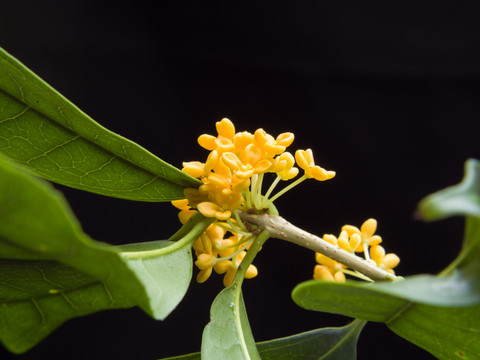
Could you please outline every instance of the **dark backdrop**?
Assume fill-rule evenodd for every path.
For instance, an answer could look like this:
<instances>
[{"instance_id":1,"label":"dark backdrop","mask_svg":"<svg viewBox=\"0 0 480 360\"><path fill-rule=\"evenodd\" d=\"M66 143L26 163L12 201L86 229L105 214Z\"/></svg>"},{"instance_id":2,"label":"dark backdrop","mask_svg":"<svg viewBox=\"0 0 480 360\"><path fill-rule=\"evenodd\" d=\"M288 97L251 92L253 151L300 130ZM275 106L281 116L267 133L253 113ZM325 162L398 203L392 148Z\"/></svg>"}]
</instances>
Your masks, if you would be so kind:
<instances>
[{"instance_id":1,"label":"dark backdrop","mask_svg":"<svg viewBox=\"0 0 480 360\"><path fill-rule=\"evenodd\" d=\"M101 124L133 140L177 167L184 161L205 159L206 153L196 143L197 135L215 132L214 122L228 116L240 130L254 131L258 126L275 135L288 130L297 134L292 148L312 148L319 164L338 173L336 179L325 183L305 183L276 204L282 215L299 226L318 234L336 233L343 223L359 224L369 217L377 217L387 250L396 252L402 260L397 272L403 275L438 272L454 258L460 246L463 219L452 219L430 225L417 221L412 216L418 201L427 194L461 180L465 159L479 156L478 133L480 114L480 29L478 23L480 8L472 2L363 1L267 2L229 2L163 1L156 3L75 1L5 1L0 3L0 44ZM137 309L105 312L69 321L37 347L17 359L151 359L199 350L203 326L208 322L210 303L221 288L221 277L213 276L204 286L193 283L185 299L165 322L154 321ZM346 324L346 318L303 310L295 306L289 296L294 285L311 277L315 259L309 251L272 239L256 259L259 277L245 282L245 297L254 335L260 341L326 326ZM117 244L166 238L177 229L176 211L168 204L138 203L103 197L58 186L65 194L87 233L95 239ZM359 341L359 359L434 358L398 337L381 324L368 324ZM12 356L0 350L1 359Z\"/></svg>"}]
</instances>

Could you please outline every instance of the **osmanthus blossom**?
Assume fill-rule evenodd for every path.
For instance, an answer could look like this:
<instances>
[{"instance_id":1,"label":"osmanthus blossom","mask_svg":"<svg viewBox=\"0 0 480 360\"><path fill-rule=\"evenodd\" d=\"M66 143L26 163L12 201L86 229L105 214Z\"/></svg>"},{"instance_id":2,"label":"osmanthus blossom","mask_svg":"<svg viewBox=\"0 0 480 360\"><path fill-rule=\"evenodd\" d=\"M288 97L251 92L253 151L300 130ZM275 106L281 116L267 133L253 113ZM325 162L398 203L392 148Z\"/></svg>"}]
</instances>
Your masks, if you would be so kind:
<instances>
[{"instance_id":1,"label":"osmanthus blossom","mask_svg":"<svg viewBox=\"0 0 480 360\"><path fill-rule=\"evenodd\" d=\"M351 253L359 252L364 254L365 260L393 275L395 274L393 269L399 264L400 260L398 256L392 253L386 254L385 249L379 245L382 241L381 237L375 234L377 223L376 219L370 218L363 223L359 229L352 225L344 225L338 238L330 234L323 235L324 240L343 249ZM319 279L344 282L345 278L344 274L346 274L366 280L371 281L364 275L349 269L344 265L337 262L319 253L316 253L316 260L318 264L315 268L314 273L314 279Z\"/></svg>"},{"instance_id":2,"label":"osmanthus blossom","mask_svg":"<svg viewBox=\"0 0 480 360\"><path fill-rule=\"evenodd\" d=\"M185 199L171 202L180 210L179 219L183 224L197 211L206 217L215 218L215 222L211 224L193 246L197 259L194 264L201 270L196 277L198 282L205 282L214 271L224 275L224 285L228 286L232 283L238 268L248 249L258 234L241 221L239 211L259 214L267 212L272 206L272 202L306 179L325 181L335 177L335 172L324 169L315 163L312 150L297 150L294 155L286 150L294 142L294 134L289 132L282 133L275 137L267 133L262 129L258 129L253 133L246 131L237 132L232 122L225 118L216 123L217 136L203 134L198 139L199 145L210 152L204 162L198 161L184 162L182 171L200 180L202 184L196 189L191 188L185 189ZM377 245L381 242L375 233L376 221L374 225L369 223L360 229L347 226L334 244L350 252L357 251L363 247ZM340 281L344 281L346 267L322 255L317 255L318 264L315 269L315 278ZM381 249L376 249L375 259L385 269L392 269L391 256L381 256ZM299 168L305 172L302 176L272 196L275 187L282 181L292 180L300 173ZM263 195L262 188L265 177L269 173L276 175L267 191ZM255 266L250 265L245 274L246 279L255 277L258 272Z\"/></svg>"}]
</instances>

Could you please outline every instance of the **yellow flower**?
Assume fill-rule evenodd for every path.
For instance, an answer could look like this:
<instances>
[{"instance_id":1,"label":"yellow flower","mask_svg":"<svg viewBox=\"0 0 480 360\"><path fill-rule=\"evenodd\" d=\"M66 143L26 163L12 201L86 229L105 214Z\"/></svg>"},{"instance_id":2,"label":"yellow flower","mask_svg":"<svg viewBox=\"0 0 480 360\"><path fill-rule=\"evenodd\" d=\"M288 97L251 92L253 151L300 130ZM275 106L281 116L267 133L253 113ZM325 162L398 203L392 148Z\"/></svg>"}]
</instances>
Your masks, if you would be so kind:
<instances>
[{"instance_id":1,"label":"yellow flower","mask_svg":"<svg viewBox=\"0 0 480 360\"><path fill-rule=\"evenodd\" d=\"M230 218L231 216L231 211L225 210L215 203L211 202L202 202L197 205L197 208L199 212L206 217L214 217L220 220L224 221Z\"/></svg>"},{"instance_id":2,"label":"yellow flower","mask_svg":"<svg viewBox=\"0 0 480 360\"><path fill-rule=\"evenodd\" d=\"M298 175L299 169L294 166L295 160L292 154L288 152L285 152L275 158L271 168L267 171L276 173L281 179L285 181L293 178Z\"/></svg>"},{"instance_id":3,"label":"yellow flower","mask_svg":"<svg viewBox=\"0 0 480 360\"><path fill-rule=\"evenodd\" d=\"M195 264L200 270L197 276L197 282L202 283L206 281L210 277L213 268L217 262L217 258L219 251L216 245L222 240L226 232L226 231L216 224L211 224L201 236L201 237L197 239L193 245L193 248L197 257Z\"/></svg>"},{"instance_id":4,"label":"yellow flower","mask_svg":"<svg viewBox=\"0 0 480 360\"><path fill-rule=\"evenodd\" d=\"M311 148L306 150L297 150L295 154L295 158L298 165L301 168L305 171L305 175L310 178L313 178L319 181L324 181L332 178L336 175L334 171L328 171L315 164Z\"/></svg>"},{"instance_id":5,"label":"yellow flower","mask_svg":"<svg viewBox=\"0 0 480 360\"><path fill-rule=\"evenodd\" d=\"M392 253L386 254L384 248L380 245L375 245L371 247L370 252L371 258L376 264L379 267L394 275L395 273L393 269L399 264L400 260L396 254Z\"/></svg>"},{"instance_id":6,"label":"yellow flower","mask_svg":"<svg viewBox=\"0 0 480 360\"><path fill-rule=\"evenodd\" d=\"M199 137L198 140L199 145L208 150L217 150L219 154L228 151L234 151L235 147L233 142L235 133L235 128L232 122L229 119L225 118L216 123L216 127L218 135L217 137L210 135L204 134Z\"/></svg>"},{"instance_id":7,"label":"yellow flower","mask_svg":"<svg viewBox=\"0 0 480 360\"><path fill-rule=\"evenodd\" d=\"M225 287L231 285L237 272L239 266L247 252L243 251L236 255L234 261L228 260L223 261L218 263L214 266L214 270L219 274L225 274L224 276L223 283ZM254 265L250 265L245 273L245 278L250 279L256 277L258 274L258 270Z\"/></svg>"},{"instance_id":8,"label":"yellow flower","mask_svg":"<svg viewBox=\"0 0 480 360\"><path fill-rule=\"evenodd\" d=\"M209 155L205 164L198 161L187 162L183 162L183 166L182 171L196 178L206 177L217 165L219 160L219 155L217 151L213 150Z\"/></svg>"},{"instance_id":9,"label":"yellow flower","mask_svg":"<svg viewBox=\"0 0 480 360\"><path fill-rule=\"evenodd\" d=\"M362 239L361 238L360 234L355 232L350 236L349 236L347 231L346 230L342 230L338 238L338 246L343 249L353 254L356 250L361 244Z\"/></svg>"},{"instance_id":10,"label":"yellow flower","mask_svg":"<svg viewBox=\"0 0 480 360\"><path fill-rule=\"evenodd\" d=\"M294 139L294 135L291 133L286 133L280 134L275 140L271 135L267 134L264 130L260 128L255 131L254 136L254 141L257 146L264 151L270 156L278 155L284 152L287 146L288 146L292 143Z\"/></svg>"},{"instance_id":11,"label":"yellow flower","mask_svg":"<svg viewBox=\"0 0 480 360\"><path fill-rule=\"evenodd\" d=\"M316 260L319 265L316 265L314 269L314 279L319 280L325 280L332 281L345 282L345 276L341 269L346 269L346 266L320 253L316 253L315 256Z\"/></svg>"},{"instance_id":12,"label":"yellow flower","mask_svg":"<svg viewBox=\"0 0 480 360\"><path fill-rule=\"evenodd\" d=\"M371 246L377 245L381 243L383 239L378 235L374 235L377 227L377 222L374 218L370 218L363 223L360 229L354 226L350 225L343 225L342 230L346 231L349 237L351 237L355 234L359 235L361 239L361 242L355 250L356 252L360 252L364 251L366 247Z\"/></svg>"},{"instance_id":13,"label":"yellow flower","mask_svg":"<svg viewBox=\"0 0 480 360\"><path fill-rule=\"evenodd\" d=\"M189 205L188 204L188 199L184 199L180 200L176 200L171 202L173 206L180 210L178 217L181 223L184 224L188 221L193 214L195 214L196 210L191 209Z\"/></svg>"}]
</instances>

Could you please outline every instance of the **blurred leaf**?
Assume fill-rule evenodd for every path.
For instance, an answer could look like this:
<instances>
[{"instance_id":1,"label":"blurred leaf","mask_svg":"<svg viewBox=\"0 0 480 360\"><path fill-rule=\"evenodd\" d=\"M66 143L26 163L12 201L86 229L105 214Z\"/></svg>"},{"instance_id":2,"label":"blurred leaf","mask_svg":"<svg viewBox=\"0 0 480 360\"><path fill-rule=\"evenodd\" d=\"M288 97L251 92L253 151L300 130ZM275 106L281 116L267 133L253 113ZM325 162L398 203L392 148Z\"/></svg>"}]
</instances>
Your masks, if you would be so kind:
<instances>
[{"instance_id":1,"label":"blurred leaf","mask_svg":"<svg viewBox=\"0 0 480 360\"><path fill-rule=\"evenodd\" d=\"M187 187L198 187L199 181L163 161L138 145L106 129L94 121L12 56L0 48L0 153L27 166L38 175L52 181L68 186L104 195L133 200L158 202L184 198L183 190ZM165 132L158 134L160 141L171 133Z\"/></svg>"},{"instance_id":2,"label":"blurred leaf","mask_svg":"<svg viewBox=\"0 0 480 360\"><path fill-rule=\"evenodd\" d=\"M108 309L131 307L135 305L134 301L121 292L109 288L92 277L72 268L54 261L0 260L0 339L10 351L17 353L25 352L45 337L68 319Z\"/></svg>"},{"instance_id":3,"label":"blurred leaf","mask_svg":"<svg viewBox=\"0 0 480 360\"><path fill-rule=\"evenodd\" d=\"M465 164L465 174L463 180L458 184L439 191L427 196L419 203L418 212L421 217L426 220L436 220L459 215L466 217L466 226L465 235L461 251L456 260L441 273L446 274L454 271L458 267L464 267L475 262L480 263L480 226L479 222L480 214L480 161L473 159L468 159Z\"/></svg>"},{"instance_id":4,"label":"blurred leaf","mask_svg":"<svg viewBox=\"0 0 480 360\"><path fill-rule=\"evenodd\" d=\"M257 348L262 360L356 360L356 346L358 338L366 322L359 320L355 320L343 327L318 329L278 339L257 343ZM200 360L200 353L191 354L167 358L162 360Z\"/></svg>"},{"instance_id":5,"label":"blurred leaf","mask_svg":"<svg viewBox=\"0 0 480 360\"><path fill-rule=\"evenodd\" d=\"M16 260L32 260L36 259L53 260L63 263L104 283L104 289L123 298L131 298L130 303L139 306L154 318L163 319L168 315L183 297L190 283L192 263L190 246L213 220L196 213L171 239L177 242L161 241L128 245L117 248L106 244L94 241L85 235L63 197L47 183L34 177L8 161L0 158L0 259L12 260L9 256ZM13 340L15 333L7 335L11 329L15 332L15 327L6 327L1 335L4 342L11 341L15 344L20 343L21 347L13 351L21 352L34 345L60 323L61 312L57 317L38 317L40 313L45 312L42 304L36 312L28 312L36 317L26 324L34 324L39 321L41 326L34 325L22 340ZM79 315L92 310L88 303L90 298L79 290L75 293L88 304L75 303L81 310ZM34 305L46 303L46 307L53 303L46 299L36 303L36 298L32 296ZM10 309L9 314L13 318L21 316ZM76 316L71 313L66 314L63 322L69 317ZM72 288L75 288L75 279L72 279ZM16 346L6 342L6 347ZM17 307L17 311L21 313L23 308ZM23 274L18 274L20 282ZM4 297L8 295L4 289Z\"/></svg>"},{"instance_id":6,"label":"blurred leaf","mask_svg":"<svg viewBox=\"0 0 480 360\"><path fill-rule=\"evenodd\" d=\"M474 159L470 159L465 162L465 174L463 180L458 184L439 191L427 196L420 202L418 207L419 213L424 220L437 220L459 215L480 217L480 162Z\"/></svg>"}]
</instances>

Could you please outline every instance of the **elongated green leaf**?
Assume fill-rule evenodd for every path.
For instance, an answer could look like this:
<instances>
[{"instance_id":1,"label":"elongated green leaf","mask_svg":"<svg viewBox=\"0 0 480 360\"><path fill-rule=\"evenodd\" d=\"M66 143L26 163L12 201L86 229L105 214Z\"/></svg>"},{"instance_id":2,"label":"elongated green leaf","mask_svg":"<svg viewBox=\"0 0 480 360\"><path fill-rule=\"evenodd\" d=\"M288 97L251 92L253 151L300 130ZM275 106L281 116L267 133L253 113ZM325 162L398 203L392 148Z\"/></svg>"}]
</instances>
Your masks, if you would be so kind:
<instances>
[{"instance_id":1,"label":"elongated green leaf","mask_svg":"<svg viewBox=\"0 0 480 360\"><path fill-rule=\"evenodd\" d=\"M378 291L375 286L352 283L331 283L323 281L310 281L299 285L294 289L293 297L297 304L307 309L341 314L370 321L383 322L392 330L399 335L428 351L440 359L452 359L456 353L463 353L465 357L474 359L480 357L480 304L466 307L453 307L426 305L385 293L385 289Z\"/></svg>"},{"instance_id":2,"label":"elongated green leaf","mask_svg":"<svg viewBox=\"0 0 480 360\"><path fill-rule=\"evenodd\" d=\"M113 293L129 297L134 305L138 305L154 318L163 319L171 312L185 294L190 281L192 264L190 246L212 221L198 214L194 216L170 239L178 241L174 243L163 241L131 245L118 248L92 240L83 233L77 221L62 196L47 183L21 170L18 166L12 167L10 163L4 159L0 159L0 259L32 260L36 259L53 260L63 263L104 283L106 289ZM41 325L33 326L21 342L21 347L16 351L25 351L60 323L60 318L40 317ZM34 324L39 321L38 313L44 311L42 304L36 313L29 312L37 317L27 324ZM4 335L3 341L9 341L19 334ZM65 315L64 321L74 315ZM51 303L45 299L47 308ZM11 316L20 316L10 312ZM16 346L7 343L7 347Z\"/></svg>"},{"instance_id":3,"label":"elongated green leaf","mask_svg":"<svg viewBox=\"0 0 480 360\"><path fill-rule=\"evenodd\" d=\"M202 357L211 360L221 360L225 359L238 360L261 360L257 350L255 344L248 320L241 290L238 285L235 283L221 291L212 304L211 313L211 320L204 330L202 341Z\"/></svg>"},{"instance_id":4,"label":"elongated green leaf","mask_svg":"<svg viewBox=\"0 0 480 360\"><path fill-rule=\"evenodd\" d=\"M132 307L136 304L131 298L122 293L109 288L86 274L65 265L52 261L0 260L0 339L10 351L17 353L25 352L41 340L68 319L108 309Z\"/></svg>"},{"instance_id":5,"label":"elongated green leaf","mask_svg":"<svg viewBox=\"0 0 480 360\"><path fill-rule=\"evenodd\" d=\"M257 343L257 348L262 360L356 360L356 346L358 338L366 322L359 320L355 320L344 327L318 329L286 337ZM162 360L200 360L200 353L191 354L167 358Z\"/></svg>"},{"instance_id":6,"label":"elongated green leaf","mask_svg":"<svg viewBox=\"0 0 480 360\"><path fill-rule=\"evenodd\" d=\"M72 187L109 196L134 200L158 202L184 198L183 191L184 187L197 187L200 183L195 179L166 163L138 145L109 131L94 121L4 50L0 48L0 153L16 161L26 165L38 175L52 181Z\"/></svg>"}]
</instances>

